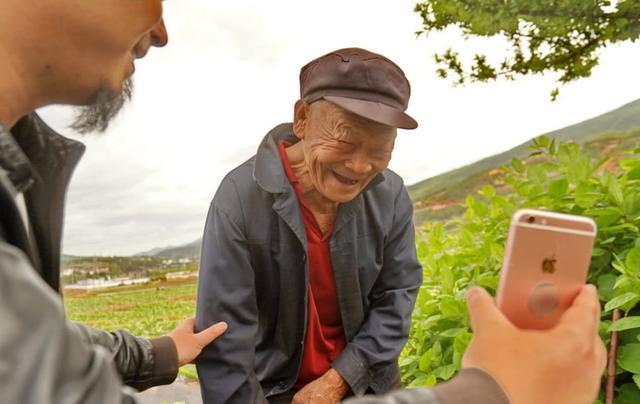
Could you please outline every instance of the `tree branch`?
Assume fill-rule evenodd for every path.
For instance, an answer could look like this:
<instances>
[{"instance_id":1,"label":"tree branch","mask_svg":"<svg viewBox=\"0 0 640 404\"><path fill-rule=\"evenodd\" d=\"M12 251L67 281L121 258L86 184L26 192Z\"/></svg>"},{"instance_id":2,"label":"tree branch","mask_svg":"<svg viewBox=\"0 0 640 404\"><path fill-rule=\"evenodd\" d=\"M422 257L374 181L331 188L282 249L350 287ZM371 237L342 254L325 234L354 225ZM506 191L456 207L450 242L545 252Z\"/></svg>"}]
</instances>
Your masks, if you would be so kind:
<instances>
[{"instance_id":1,"label":"tree branch","mask_svg":"<svg viewBox=\"0 0 640 404\"><path fill-rule=\"evenodd\" d=\"M613 404L614 402L615 381L616 373L616 365L618 342L618 332L615 331L611 333L610 349L608 355L608 362L606 386L606 397L605 404ZM612 324L616 321L620 319L620 309L615 309L613 313Z\"/></svg>"}]
</instances>

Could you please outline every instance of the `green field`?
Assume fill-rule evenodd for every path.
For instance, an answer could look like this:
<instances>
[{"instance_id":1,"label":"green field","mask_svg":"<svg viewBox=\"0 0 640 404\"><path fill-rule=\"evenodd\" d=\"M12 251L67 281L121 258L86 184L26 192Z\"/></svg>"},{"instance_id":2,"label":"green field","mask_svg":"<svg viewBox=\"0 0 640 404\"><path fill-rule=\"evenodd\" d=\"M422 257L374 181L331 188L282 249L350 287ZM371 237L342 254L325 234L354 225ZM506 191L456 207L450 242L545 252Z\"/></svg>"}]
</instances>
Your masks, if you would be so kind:
<instances>
[{"instance_id":1,"label":"green field","mask_svg":"<svg viewBox=\"0 0 640 404\"><path fill-rule=\"evenodd\" d=\"M107 330L124 329L129 331L136 335L151 338L163 335L170 331L183 319L195 313L196 279L175 281L159 281L137 286L127 287L120 287L80 293L76 292L65 292L65 305L68 317L73 320L98 328Z\"/></svg>"},{"instance_id":2,"label":"green field","mask_svg":"<svg viewBox=\"0 0 640 404\"><path fill-rule=\"evenodd\" d=\"M72 320L94 327L110 331L121 329L127 330L137 336L152 338L165 335L173 329L181 320L195 314L195 303L197 280L193 279L174 281L157 281L142 285L112 288L88 292L65 291L65 306L68 317ZM186 365L180 368L180 374L185 381L197 381L197 374L194 365Z\"/></svg>"}]
</instances>

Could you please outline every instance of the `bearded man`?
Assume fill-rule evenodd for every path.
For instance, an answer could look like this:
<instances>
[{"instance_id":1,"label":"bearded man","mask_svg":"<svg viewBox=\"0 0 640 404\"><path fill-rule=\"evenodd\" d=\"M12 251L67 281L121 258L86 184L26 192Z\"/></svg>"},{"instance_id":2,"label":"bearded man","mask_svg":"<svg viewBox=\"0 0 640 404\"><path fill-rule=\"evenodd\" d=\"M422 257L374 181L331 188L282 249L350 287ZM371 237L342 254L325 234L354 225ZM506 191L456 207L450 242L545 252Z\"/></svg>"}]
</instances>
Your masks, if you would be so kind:
<instances>
[{"instance_id":1,"label":"bearded man","mask_svg":"<svg viewBox=\"0 0 640 404\"><path fill-rule=\"evenodd\" d=\"M167 34L163 23L161 0L0 0L0 321L0 381L1 401L9 403L111 403L132 401L131 392L122 389L122 381L138 389L172 382L177 374L178 366L192 361L204 346L223 332L227 325L219 324L199 334L193 333L193 319L187 320L167 336L150 341L122 331L110 333L73 323L65 319L59 291L60 250L64 196L69 178L84 149L80 143L62 137L51 130L31 111L42 106L53 104L90 105L80 115L75 125L80 131L104 130L130 93L125 83L134 71L134 59L143 57L151 46L161 47L167 43Z\"/></svg>"}]
</instances>

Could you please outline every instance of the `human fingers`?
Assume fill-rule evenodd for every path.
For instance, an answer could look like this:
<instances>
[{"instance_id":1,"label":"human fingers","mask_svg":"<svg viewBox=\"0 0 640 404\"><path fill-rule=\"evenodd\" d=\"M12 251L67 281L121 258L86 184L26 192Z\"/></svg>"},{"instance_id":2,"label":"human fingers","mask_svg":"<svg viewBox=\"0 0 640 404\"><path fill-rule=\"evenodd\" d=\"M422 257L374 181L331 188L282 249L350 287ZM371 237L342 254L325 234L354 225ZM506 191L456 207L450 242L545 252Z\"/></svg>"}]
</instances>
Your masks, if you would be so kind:
<instances>
[{"instance_id":1,"label":"human fingers","mask_svg":"<svg viewBox=\"0 0 640 404\"><path fill-rule=\"evenodd\" d=\"M198 333L194 334L194 336L198 342L200 346L204 347L216 339L223 334L227 330L228 326L226 322L219 322Z\"/></svg>"},{"instance_id":2,"label":"human fingers","mask_svg":"<svg viewBox=\"0 0 640 404\"><path fill-rule=\"evenodd\" d=\"M574 299L572 305L563 314L560 319L557 326L558 329L569 328L581 333L586 333L586 335L597 335L599 326L601 309L597 293L597 289L592 285L584 285L580 290L578 294Z\"/></svg>"},{"instance_id":3,"label":"human fingers","mask_svg":"<svg viewBox=\"0 0 640 404\"><path fill-rule=\"evenodd\" d=\"M512 327L512 325L499 309L497 308L493 299L484 289L477 287L473 287L468 290L466 295L472 329L476 334L480 334L495 327Z\"/></svg>"}]
</instances>

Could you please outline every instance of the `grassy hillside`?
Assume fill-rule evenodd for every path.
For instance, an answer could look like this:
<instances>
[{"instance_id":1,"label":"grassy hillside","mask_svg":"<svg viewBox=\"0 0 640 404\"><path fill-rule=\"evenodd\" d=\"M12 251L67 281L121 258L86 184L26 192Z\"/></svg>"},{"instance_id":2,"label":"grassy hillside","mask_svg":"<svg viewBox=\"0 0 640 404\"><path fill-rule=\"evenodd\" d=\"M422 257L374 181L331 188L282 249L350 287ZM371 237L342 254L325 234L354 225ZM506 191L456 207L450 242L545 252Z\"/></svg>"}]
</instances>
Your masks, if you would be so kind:
<instances>
[{"instance_id":1,"label":"grassy hillside","mask_svg":"<svg viewBox=\"0 0 640 404\"><path fill-rule=\"evenodd\" d=\"M200 238L190 243L178 246L171 246L159 248L154 248L154 249L136 254L134 256L160 257L165 258L188 258L201 256L200 254L202 239Z\"/></svg>"},{"instance_id":2,"label":"grassy hillside","mask_svg":"<svg viewBox=\"0 0 640 404\"><path fill-rule=\"evenodd\" d=\"M416 212L415 222L419 224L427 220L436 220L449 217L461 211L457 205L465 196L479 188L483 184L495 182L500 175L499 167L510 162L513 157L524 158L529 154L528 148L532 143L529 141L507 151L486 158L468 165L419 182L409 187L409 193L415 204ZM607 113L571 126L548 133L547 136L558 141L572 140L587 146L591 153L598 154L601 148L612 147L618 147L640 141L640 99Z\"/></svg>"},{"instance_id":3,"label":"grassy hillside","mask_svg":"<svg viewBox=\"0 0 640 404\"><path fill-rule=\"evenodd\" d=\"M438 193L450 193L454 191L466 182L476 182L484 177L486 172L507 163L514 157L522 158L528 155L527 147L531 145L531 140L507 151L486 158L465 166L419 182L409 187L409 192L412 200L419 201ZM640 98L619 108L596 117L546 134L549 138L554 138L559 141L571 139L581 144L613 133L626 133L640 128Z\"/></svg>"}]
</instances>

